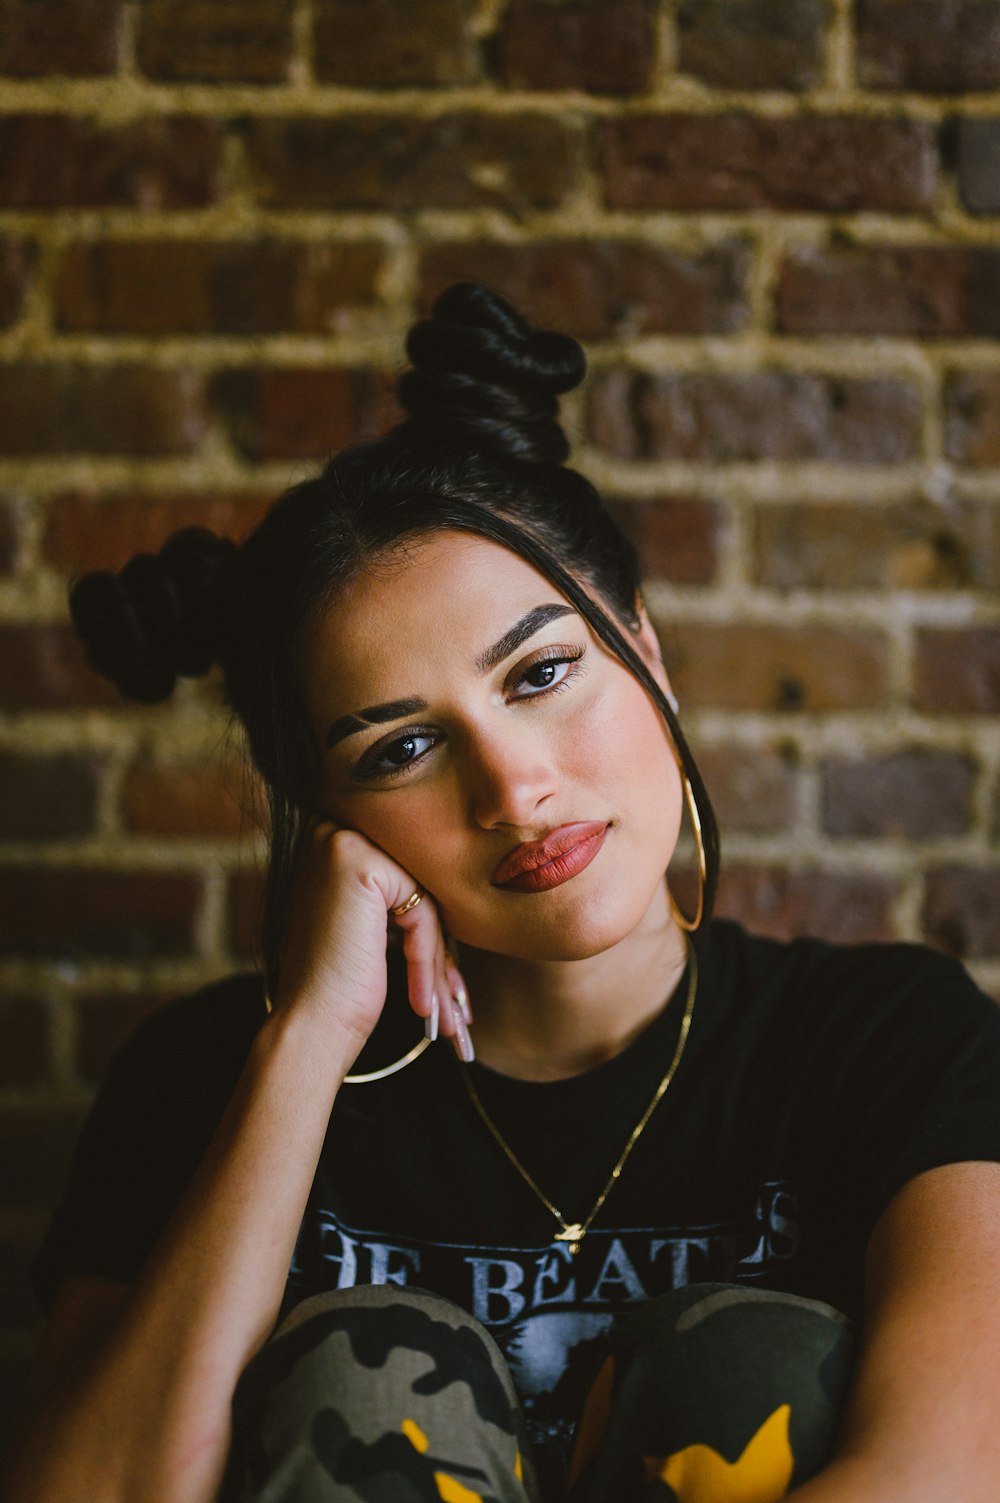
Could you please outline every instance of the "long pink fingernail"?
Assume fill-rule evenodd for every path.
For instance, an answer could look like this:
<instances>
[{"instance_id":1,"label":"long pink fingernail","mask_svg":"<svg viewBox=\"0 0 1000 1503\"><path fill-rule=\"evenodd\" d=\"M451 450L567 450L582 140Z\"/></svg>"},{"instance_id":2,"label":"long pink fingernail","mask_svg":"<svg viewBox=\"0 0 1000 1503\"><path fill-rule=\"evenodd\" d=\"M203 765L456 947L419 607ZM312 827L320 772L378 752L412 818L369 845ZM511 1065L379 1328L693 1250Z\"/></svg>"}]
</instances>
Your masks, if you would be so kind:
<instances>
[{"instance_id":1,"label":"long pink fingernail","mask_svg":"<svg viewBox=\"0 0 1000 1503\"><path fill-rule=\"evenodd\" d=\"M464 985L459 985L454 992L454 997L456 1001L461 1009L464 1019L467 1025L471 1025L472 1021L471 1009L466 991Z\"/></svg>"},{"instance_id":2,"label":"long pink fingernail","mask_svg":"<svg viewBox=\"0 0 1000 1503\"><path fill-rule=\"evenodd\" d=\"M432 1005L430 1014L425 1020L425 1036L432 1042L438 1038L439 1018L439 1002L436 990L432 996Z\"/></svg>"},{"instance_id":3,"label":"long pink fingernail","mask_svg":"<svg viewBox=\"0 0 1000 1503\"><path fill-rule=\"evenodd\" d=\"M453 1013L456 1031L455 1042L460 1059L467 1064L475 1059L475 1050L461 1009L456 1003L453 1007Z\"/></svg>"}]
</instances>

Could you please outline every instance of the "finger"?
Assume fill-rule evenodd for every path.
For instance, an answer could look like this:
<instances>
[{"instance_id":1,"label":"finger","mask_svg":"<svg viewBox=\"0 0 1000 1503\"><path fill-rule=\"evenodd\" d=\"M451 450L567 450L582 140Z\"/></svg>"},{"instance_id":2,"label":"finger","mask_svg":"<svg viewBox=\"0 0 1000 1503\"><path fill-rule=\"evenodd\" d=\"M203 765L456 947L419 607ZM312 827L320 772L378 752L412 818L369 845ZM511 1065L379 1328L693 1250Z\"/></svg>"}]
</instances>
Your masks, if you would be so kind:
<instances>
[{"instance_id":1,"label":"finger","mask_svg":"<svg viewBox=\"0 0 1000 1503\"><path fill-rule=\"evenodd\" d=\"M437 1001L437 1011L440 1016L440 1000L437 996L438 986L438 949L440 933L436 912L432 900L425 894L421 902L405 914L393 917L403 936L403 950L407 968L407 982L410 1005L418 1016L430 1021Z\"/></svg>"},{"instance_id":2,"label":"finger","mask_svg":"<svg viewBox=\"0 0 1000 1503\"><path fill-rule=\"evenodd\" d=\"M446 975L450 993L461 1008L467 1026L471 1026L473 1022L473 1017L467 989L464 979L453 958L450 951L446 951Z\"/></svg>"},{"instance_id":3,"label":"finger","mask_svg":"<svg viewBox=\"0 0 1000 1503\"><path fill-rule=\"evenodd\" d=\"M438 957L438 978L437 983L442 1000L440 1029L442 1034L453 1038L457 1031L454 1008L454 999L448 969L449 958L447 948L442 934Z\"/></svg>"}]
</instances>

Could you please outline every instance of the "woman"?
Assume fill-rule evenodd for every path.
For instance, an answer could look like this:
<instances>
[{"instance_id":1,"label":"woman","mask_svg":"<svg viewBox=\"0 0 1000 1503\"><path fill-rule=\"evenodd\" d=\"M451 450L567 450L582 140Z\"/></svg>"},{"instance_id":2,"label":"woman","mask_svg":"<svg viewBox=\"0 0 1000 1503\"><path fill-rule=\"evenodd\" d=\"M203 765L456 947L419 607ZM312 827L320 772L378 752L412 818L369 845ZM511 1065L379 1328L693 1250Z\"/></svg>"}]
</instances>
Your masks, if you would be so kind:
<instances>
[{"instance_id":1,"label":"woman","mask_svg":"<svg viewBox=\"0 0 1000 1503\"><path fill-rule=\"evenodd\" d=\"M41 1295L54 1304L9 1485L18 1500L383 1499L682 1499L684 1503L995 1500L1000 1482L1000 1264L1000 1017L953 962L914 946L778 945L709 919L717 867L715 824L639 594L634 555L587 482L567 468L555 397L582 379L583 356L572 340L535 330L484 288L458 286L411 333L400 398L411 416L383 440L348 452L284 497L241 548L196 532L74 588L73 611L94 665L137 699L156 700L218 658L271 802L271 858L261 937L265 979L238 977L161 1012L122 1053L88 1124L68 1193L35 1266ZM696 914L684 918L664 883L686 802L696 823L701 884Z\"/></svg>"}]
</instances>

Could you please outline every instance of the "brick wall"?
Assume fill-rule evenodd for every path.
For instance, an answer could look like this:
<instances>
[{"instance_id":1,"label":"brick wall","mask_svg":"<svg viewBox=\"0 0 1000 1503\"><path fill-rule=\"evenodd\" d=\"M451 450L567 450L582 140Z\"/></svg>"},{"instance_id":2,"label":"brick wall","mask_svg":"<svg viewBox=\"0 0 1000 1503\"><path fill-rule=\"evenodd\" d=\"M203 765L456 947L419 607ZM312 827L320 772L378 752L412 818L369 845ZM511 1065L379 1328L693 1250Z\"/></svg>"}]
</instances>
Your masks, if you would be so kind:
<instances>
[{"instance_id":1,"label":"brick wall","mask_svg":"<svg viewBox=\"0 0 1000 1503\"><path fill-rule=\"evenodd\" d=\"M66 581L200 520L237 534L327 450L385 425L403 330L438 288L461 276L482 278L588 344L593 378L566 406L579 460L636 528L677 689L722 817L726 855L721 907L773 932L921 938L964 954L987 987L1000 989L1000 611L1000 3L996 0L170 0L0 0L0 1223L0 1364L9 1396L37 1333L22 1267L52 1200L78 1118L115 1042L163 998L239 964L253 928L252 842L240 842L239 777L211 686L188 686L168 708L127 708L84 670L66 625Z\"/></svg>"}]
</instances>

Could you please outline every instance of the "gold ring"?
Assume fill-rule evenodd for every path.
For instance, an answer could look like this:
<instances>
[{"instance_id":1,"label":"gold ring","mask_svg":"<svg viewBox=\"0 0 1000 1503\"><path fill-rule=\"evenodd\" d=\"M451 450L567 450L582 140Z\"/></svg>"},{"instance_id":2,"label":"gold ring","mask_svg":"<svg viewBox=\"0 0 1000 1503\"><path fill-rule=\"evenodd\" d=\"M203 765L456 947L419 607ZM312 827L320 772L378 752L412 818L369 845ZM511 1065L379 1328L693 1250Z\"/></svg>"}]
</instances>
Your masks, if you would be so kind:
<instances>
[{"instance_id":1,"label":"gold ring","mask_svg":"<svg viewBox=\"0 0 1000 1503\"><path fill-rule=\"evenodd\" d=\"M423 891L418 887L404 903L390 909L391 916L398 918L410 912L419 904L423 897Z\"/></svg>"}]
</instances>

